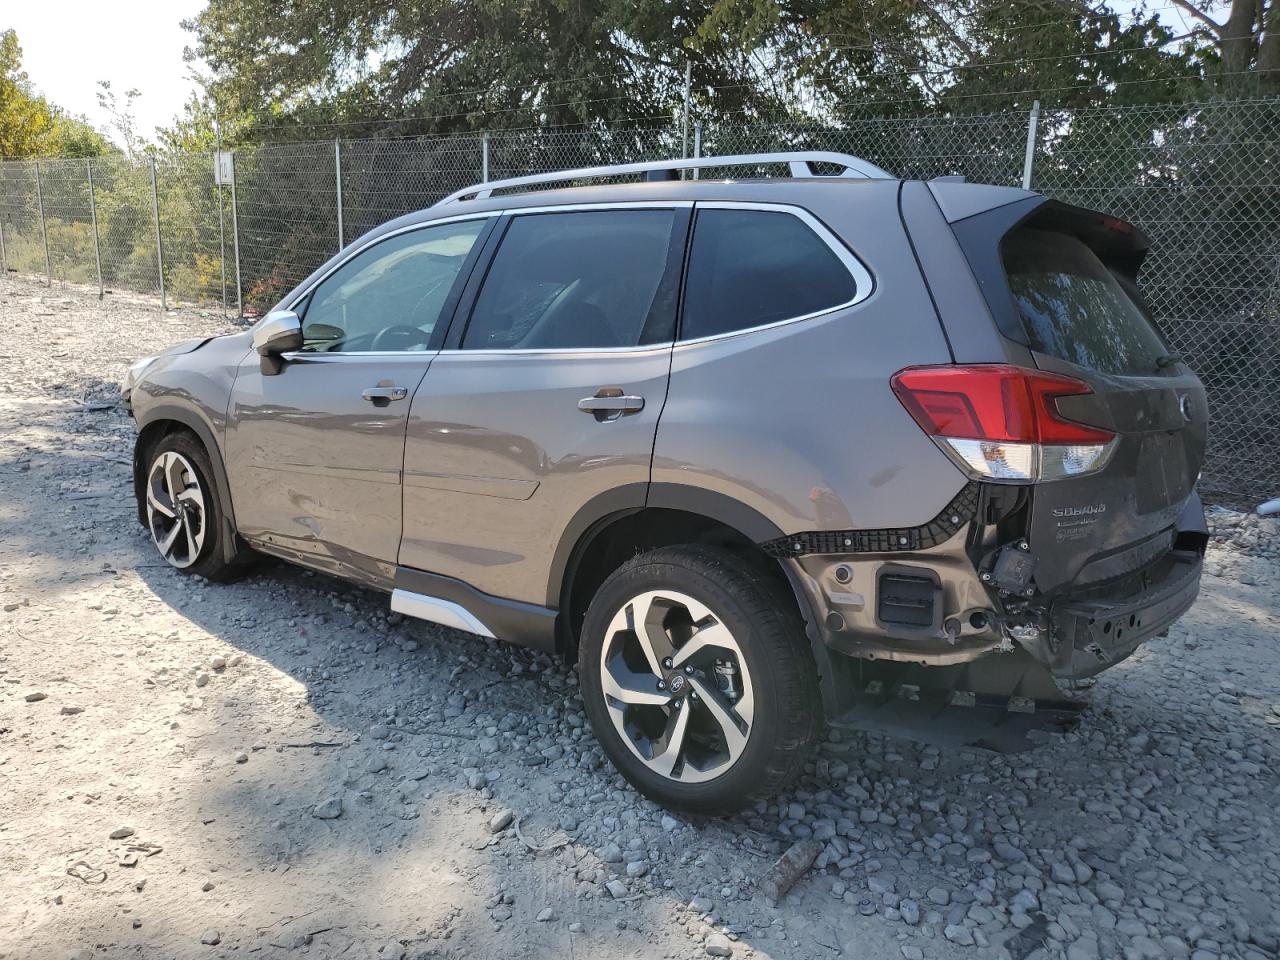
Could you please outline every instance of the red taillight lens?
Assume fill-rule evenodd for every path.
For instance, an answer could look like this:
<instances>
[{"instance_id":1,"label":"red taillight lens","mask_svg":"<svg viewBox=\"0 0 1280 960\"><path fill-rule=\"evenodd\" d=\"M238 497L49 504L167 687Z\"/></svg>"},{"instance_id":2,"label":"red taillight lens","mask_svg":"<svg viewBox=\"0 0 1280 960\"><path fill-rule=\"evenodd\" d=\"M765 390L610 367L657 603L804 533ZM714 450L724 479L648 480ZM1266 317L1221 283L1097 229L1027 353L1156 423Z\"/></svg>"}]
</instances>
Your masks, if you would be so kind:
<instances>
[{"instance_id":1,"label":"red taillight lens","mask_svg":"<svg viewBox=\"0 0 1280 960\"><path fill-rule=\"evenodd\" d=\"M1092 393L1089 385L1074 378L1006 365L983 365L904 368L891 379L893 390L913 418L930 436L1047 445L1108 443L1115 434L1074 422L1062 417L1055 404L1058 397Z\"/></svg>"},{"instance_id":2,"label":"red taillight lens","mask_svg":"<svg viewBox=\"0 0 1280 960\"><path fill-rule=\"evenodd\" d=\"M892 378L892 389L917 423L972 477L1005 483L1031 483L1069 478L1099 471L1106 465L1115 447L1115 434L1066 419L1057 409L1056 398L1091 393L1089 385L1073 378L1006 365L986 365L917 367L904 369Z\"/></svg>"}]
</instances>

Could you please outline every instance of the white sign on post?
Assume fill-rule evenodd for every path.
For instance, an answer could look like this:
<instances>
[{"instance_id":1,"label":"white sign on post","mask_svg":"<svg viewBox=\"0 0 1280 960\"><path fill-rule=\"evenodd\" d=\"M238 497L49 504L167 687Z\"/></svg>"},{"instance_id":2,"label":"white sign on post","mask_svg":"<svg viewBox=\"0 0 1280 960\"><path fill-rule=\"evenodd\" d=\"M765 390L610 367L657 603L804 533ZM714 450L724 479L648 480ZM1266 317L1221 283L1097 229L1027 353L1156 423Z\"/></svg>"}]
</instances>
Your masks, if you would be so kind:
<instances>
[{"instance_id":1,"label":"white sign on post","mask_svg":"<svg viewBox=\"0 0 1280 960\"><path fill-rule=\"evenodd\" d=\"M215 185L222 186L231 185L234 180L234 163L232 151L217 151L214 155L214 167Z\"/></svg>"}]
</instances>

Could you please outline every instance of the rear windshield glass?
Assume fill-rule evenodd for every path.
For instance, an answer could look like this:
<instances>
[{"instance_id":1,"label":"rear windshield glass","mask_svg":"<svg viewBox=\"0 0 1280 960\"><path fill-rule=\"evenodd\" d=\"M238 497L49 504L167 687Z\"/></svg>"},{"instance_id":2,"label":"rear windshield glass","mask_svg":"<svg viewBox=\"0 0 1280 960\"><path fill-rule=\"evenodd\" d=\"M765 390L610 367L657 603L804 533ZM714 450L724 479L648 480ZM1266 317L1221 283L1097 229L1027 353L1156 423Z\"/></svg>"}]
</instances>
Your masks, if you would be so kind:
<instances>
[{"instance_id":1,"label":"rear windshield glass","mask_svg":"<svg viewBox=\"0 0 1280 960\"><path fill-rule=\"evenodd\" d=\"M1157 360L1168 352L1150 322L1119 280L1082 240L1068 234L1031 227L1019 227L1010 232L1001 245L1003 261L1032 349L1087 368L1113 374L1152 374L1158 372Z\"/></svg>"}]
</instances>

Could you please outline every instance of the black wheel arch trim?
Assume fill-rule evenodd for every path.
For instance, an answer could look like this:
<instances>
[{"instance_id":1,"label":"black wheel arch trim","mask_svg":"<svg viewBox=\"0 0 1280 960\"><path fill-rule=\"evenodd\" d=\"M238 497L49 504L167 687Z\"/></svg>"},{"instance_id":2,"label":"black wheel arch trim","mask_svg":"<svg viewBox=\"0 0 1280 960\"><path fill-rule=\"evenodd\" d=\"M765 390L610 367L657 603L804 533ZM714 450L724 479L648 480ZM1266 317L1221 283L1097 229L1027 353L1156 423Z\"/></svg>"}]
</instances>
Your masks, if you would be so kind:
<instances>
[{"instance_id":1,"label":"black wheel arch trim","mask_svg":"<svg viewBox=\"0 0 1280 960\"><path fill-rule=\"evenodd\" d=\"M224 556L229 559L235 555L237 536L229 484L220 446L217 442L213 429L204 418L189 408L175 404L161 404L148 409L145 419L137 420L138 439L148 429L159 423L168 422L178 423L192 431L204 446L215 475L214 479L222 512L225 534L221 539ZM135 441L133 460L134 486L140 522L146 524L143 493L146 465L142 461L142 445Z\"/></svg>"},{"instance_id":2,"label":"black wheel arch trim","mask_svg":"<svg viewBox=\"0 0 1280 960\"><path fill-rule=\"evenodd\" d=\"M727 495L682 484L640 482L623 485L600 494L585 503L567 524L554 553L549 573L546 598L548 606L561 607L576 564L597 534L612 521L646 508L674 509L696 514L724 524L756 543L762 543L783 536L783 532L774 523L754 509Z\"/></svg>"}]
</instances>

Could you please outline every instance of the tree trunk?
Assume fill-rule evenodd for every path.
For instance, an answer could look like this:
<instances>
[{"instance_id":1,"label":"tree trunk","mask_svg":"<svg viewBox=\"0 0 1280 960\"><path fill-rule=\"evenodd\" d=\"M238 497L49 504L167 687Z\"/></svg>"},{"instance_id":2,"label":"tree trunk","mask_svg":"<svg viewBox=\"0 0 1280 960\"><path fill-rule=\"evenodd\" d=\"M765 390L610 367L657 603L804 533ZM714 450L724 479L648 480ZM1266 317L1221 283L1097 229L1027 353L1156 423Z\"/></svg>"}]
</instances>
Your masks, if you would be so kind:
<instances>
[{"instance_id":1,"label":"tree trunk","mask_svg":"<svg viewBox=\"0 0 1280 960\"><path fill-rule=\"evenodd\" d=\"M1256 0L1232 0L1230 13L1221 35L1221 45L1224 73L1240 75L1251 68L1255 50L1254 28L1256 9Z\"/></svg>"},{"instance_id":2,"label":"tree trunk","mask_svg":"<svg viewBox=\"0 0 1280 960\"><path fill-rule=\"evenodd\" d=\"M1265 27L1258 54L1257 67L1261 88L1272 92L1280 90L1280 0L1270 0L1269 7L1266 11L1264 23Z\"/></svg>"}]
</instances>

